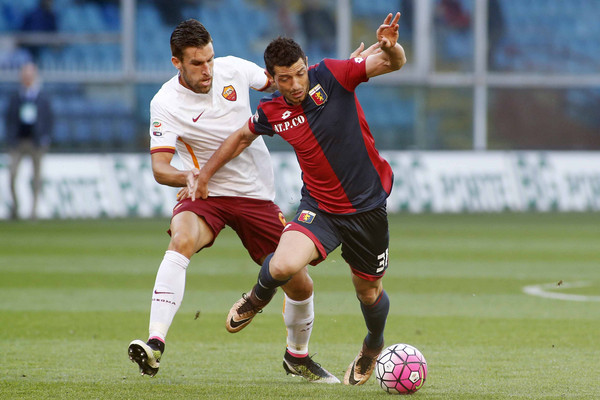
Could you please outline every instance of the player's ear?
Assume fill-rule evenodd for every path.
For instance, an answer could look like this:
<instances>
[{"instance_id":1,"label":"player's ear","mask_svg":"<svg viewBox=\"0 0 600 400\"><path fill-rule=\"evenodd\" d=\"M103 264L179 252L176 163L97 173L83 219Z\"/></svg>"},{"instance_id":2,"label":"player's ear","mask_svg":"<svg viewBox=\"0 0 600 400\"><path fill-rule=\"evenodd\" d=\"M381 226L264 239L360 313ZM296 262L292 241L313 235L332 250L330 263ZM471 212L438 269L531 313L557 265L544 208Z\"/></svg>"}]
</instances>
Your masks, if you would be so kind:
<instances>
[{"instance_id":1,"label":"player's ear","mask_svg":"<svg viewBox=\"0 0 600 400\"><path fill-rule=\"evenodd\" d=\"M266 75L268 79L270 84L272 85L274 82L274 78L265 68L265 75Z\"/></svg>"},{"instance_id":2,"label":"player's ear","mask_svg":"<svg viewBox=\"0 0 600 400\"><path fill-rule=\"evenodd\" d=\"M177 57L173 56L172 57L171 59L172 63L176 69L181 70L182 62Z\"/></svg>"}]
</instances>

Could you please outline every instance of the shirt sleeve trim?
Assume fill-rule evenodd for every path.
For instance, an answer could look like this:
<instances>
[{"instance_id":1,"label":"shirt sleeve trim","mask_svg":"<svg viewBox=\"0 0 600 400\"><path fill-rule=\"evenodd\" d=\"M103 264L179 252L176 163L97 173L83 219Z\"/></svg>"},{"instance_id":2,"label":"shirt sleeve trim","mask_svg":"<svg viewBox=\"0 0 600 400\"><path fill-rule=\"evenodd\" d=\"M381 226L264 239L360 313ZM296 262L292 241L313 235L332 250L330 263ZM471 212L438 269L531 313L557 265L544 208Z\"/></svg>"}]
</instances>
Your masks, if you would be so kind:
<instances>
[{"instance_id":1,"label":"shirt sleeve trim","mask_svg":"<svg viewBox=\"0 0 600 400\"><path fill-rule=\"evenodd\" d=\"M159 146L161 147L157 147L151 148L150 153L152 154L160 152L166 152L174 154L176 150L175 147L165 146Z\"/></svg>"}]
</instances>

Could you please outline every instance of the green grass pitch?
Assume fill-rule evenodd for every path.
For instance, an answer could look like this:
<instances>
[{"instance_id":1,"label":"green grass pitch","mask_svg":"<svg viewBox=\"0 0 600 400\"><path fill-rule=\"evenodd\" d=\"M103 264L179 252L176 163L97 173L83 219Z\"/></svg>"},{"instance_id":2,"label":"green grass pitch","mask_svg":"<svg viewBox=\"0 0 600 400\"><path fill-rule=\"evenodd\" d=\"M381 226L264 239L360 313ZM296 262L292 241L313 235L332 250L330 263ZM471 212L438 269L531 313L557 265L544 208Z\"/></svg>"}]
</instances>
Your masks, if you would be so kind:
<instances>
[{"instance_id":1,"label":"green grass pitch","mask_svg":"<svg viewBox=\"0 0 600 400\"><path fill-rule=\"evenodd\" d=\"M284 374L281 364L285 346L285 330L281 314L281 292L247 329L237 334L228 334L223 325L229 308L254 283L258 270L231 229L224 230L214 246L194 257L188 269L186 295L170 331L159 374L155 378L142 377L127 356L127 345L134 338L146 339L151 291L156 271L168 243L168 219L80 220L0 223L0 399L384 399L388 396L377 386L374 377L362 387L311 384ZM390 267L383 282L392 302L386 330L386 344L409 343L420 349L428 361L429 377L414 399L599 399L600 387L600 214L391 215ZM309 350L322 365L340 378L357 352L366 331L351 284L349 271L338 252L310 271L315 283L316 320ZM549 298L525 294L523 287L536 285ZM570 295L572 300L556 299L554 295Z\"/></svg>"}]
</instances>

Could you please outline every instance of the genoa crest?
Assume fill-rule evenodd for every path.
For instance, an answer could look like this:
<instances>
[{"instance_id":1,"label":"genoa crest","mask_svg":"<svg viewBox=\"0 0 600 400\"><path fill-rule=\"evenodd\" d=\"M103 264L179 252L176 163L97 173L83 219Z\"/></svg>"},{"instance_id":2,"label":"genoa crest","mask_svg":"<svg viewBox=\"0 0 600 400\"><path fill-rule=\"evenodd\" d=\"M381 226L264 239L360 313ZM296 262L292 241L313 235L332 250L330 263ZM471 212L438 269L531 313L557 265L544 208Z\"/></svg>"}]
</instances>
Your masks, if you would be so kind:
<instances>
[{"instance_id":1,"label":"genoa crest","mask_svg":"<svg viewBox=\"0 0 600 400\"><path fill-rule=\"evenodd\" d=\"M298 221L301 222L305 223L310 224L312 223L316 215L315 213L307 210L302 210L298 218Z\"/></svg>"},{"instance_id":2,"label":"genoa crest","mask_svg":"<svg viewBox=\"0 0 600 400\"><path fill-rule=\"evenodd\" d=\"M310 88L309 94L310 96L317 106L319 106L323 104L327 101L327 95L323 88L322 88L320 84L318 84L311 89Z\"/></svg>"}]
</instances>

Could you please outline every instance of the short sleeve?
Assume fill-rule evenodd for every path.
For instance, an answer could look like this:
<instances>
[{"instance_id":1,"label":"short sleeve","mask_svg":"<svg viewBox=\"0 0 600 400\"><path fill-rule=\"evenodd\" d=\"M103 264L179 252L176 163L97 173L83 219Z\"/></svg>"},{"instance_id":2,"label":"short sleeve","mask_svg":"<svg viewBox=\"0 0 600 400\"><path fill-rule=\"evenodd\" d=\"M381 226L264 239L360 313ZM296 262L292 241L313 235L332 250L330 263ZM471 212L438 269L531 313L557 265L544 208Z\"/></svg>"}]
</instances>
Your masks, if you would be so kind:
<instances>
[{"instance_id":1,"label":"short sleeve","mask_svg":"<svg viewBox=\"0 0 600 400\"><path fill-rule=\"evenodd\" d=\"M164 151L174 153L178 136L169 116L154 99L151 103L150 111L151 115L151 122L149 131L150 135L150 149L151 153Z\"/></svg>"},{"instance_id":2,"label":"short sleeve","mask_svg":"<svg viewBox=\"0 0 600 400\"><path fill-rule=\"evenodd\" d=\"M361 83L368 81L368 78L366 72L366 59L359 57L346 60L325 59L323 62L327 68L333 75L338 82L348 91L354 91L357 86Z\"/></svg>"},{"instance_id":3,"label":"short sleeve","mask_svg":"<svg viewBox=\"0 0 600 400\"><path fill-rule=\"evenodd\" d=\"M249 119L248 123L250 131L256 135L263 135L274 136L275 132L264 111L259 104L259 106L254 115Z\"/></svg>"},{"instance_id":4,"label":"short sleeve","mask_svg":"<svg viewBox=\"0 0 600 400\"><path fill-rule=\"evenodd\" d=\"M264 69L260 67L256 64L252 62L242 59L237 58L237 60L239 67L245 74L249 83L250 88L259 91L263 91L269 86L269 82Z\"/></svg>"}]
</instances>

